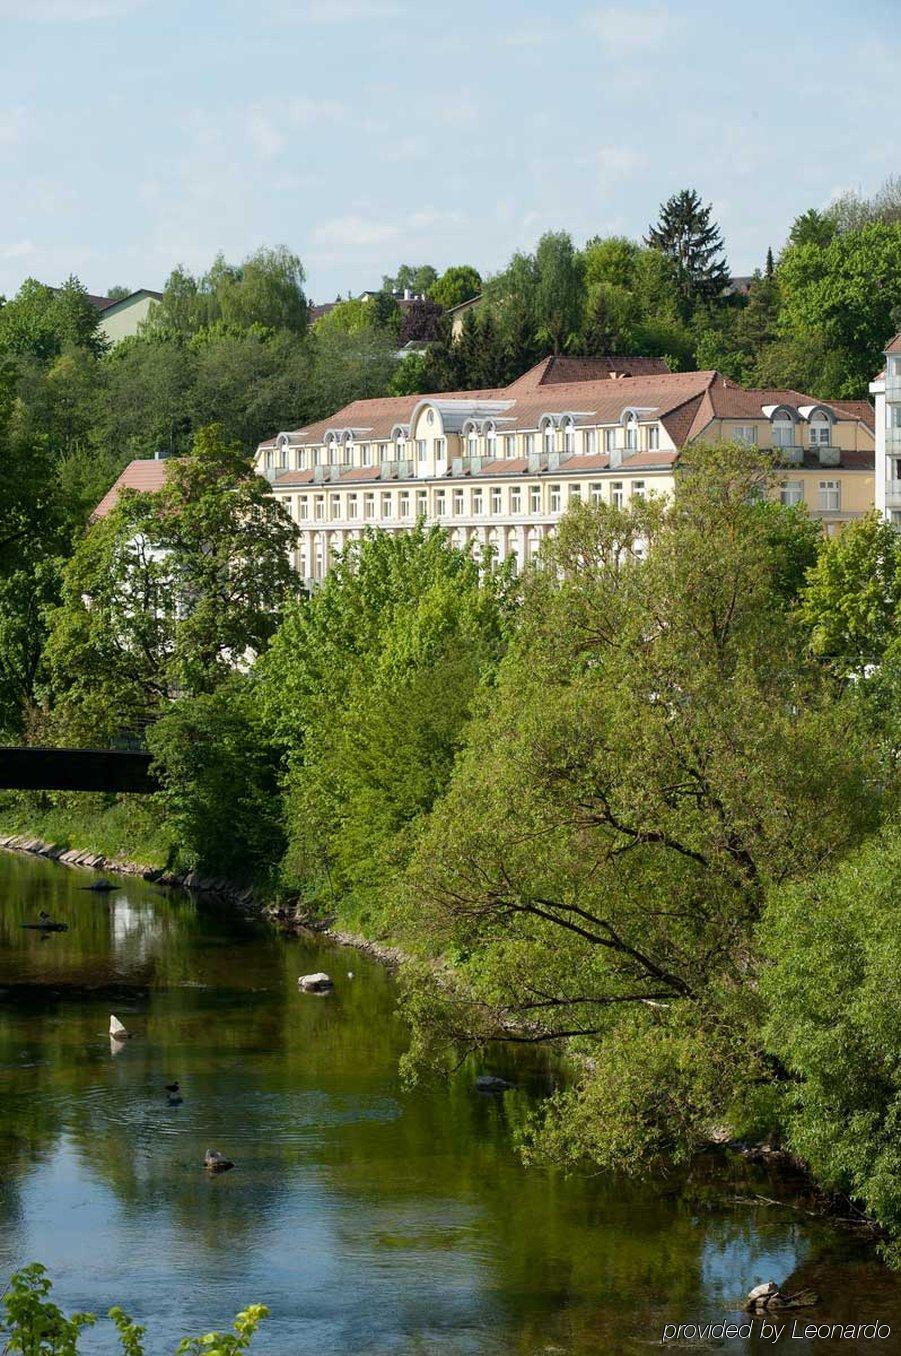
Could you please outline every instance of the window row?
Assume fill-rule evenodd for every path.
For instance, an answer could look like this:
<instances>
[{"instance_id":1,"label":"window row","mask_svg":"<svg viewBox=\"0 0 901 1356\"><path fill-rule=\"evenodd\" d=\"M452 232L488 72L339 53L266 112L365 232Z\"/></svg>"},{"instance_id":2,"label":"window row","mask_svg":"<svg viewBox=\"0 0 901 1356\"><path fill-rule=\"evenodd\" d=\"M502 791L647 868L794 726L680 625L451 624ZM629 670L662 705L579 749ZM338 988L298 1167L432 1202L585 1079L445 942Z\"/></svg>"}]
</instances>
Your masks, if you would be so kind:
<instances>
[{"instance_id":1,"label":"window row","mask_svg":"<svg viewBox=\"0 0 901 1356\"><path fill-rule=\"evenodd\" d=\"M591 482L587 487L579 484L548 484L546 497L543 485L439 488L432 491L430 510L428 490L375 491L300 495L296 501L299 521L406 519L429 517L440 520L446 517L558 514L581 500L584 492L589 502L599 504L606 501L618 507L625 505L627 495L636 498L646 494L645 480Z\"/></svg>"}]
</instances>

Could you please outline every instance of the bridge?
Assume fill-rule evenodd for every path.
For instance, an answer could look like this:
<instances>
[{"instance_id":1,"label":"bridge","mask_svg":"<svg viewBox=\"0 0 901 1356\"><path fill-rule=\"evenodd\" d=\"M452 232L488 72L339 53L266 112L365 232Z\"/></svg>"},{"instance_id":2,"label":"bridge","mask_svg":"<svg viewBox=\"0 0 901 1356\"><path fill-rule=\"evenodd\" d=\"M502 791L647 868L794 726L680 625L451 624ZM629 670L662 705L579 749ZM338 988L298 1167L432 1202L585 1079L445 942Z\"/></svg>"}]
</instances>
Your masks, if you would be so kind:
<instances>
[{"instance_id":1,"label":"bridge","mask_svg":"<svg viewBox=\"0 0 901 1356\"><path fill-rule=\"evenodd\" d=\"M124 792L138 794L148 794L160 789L150 770L152 757L147 751L0 746L0 789L97 792Z\"/></svg>"}]
</instances>

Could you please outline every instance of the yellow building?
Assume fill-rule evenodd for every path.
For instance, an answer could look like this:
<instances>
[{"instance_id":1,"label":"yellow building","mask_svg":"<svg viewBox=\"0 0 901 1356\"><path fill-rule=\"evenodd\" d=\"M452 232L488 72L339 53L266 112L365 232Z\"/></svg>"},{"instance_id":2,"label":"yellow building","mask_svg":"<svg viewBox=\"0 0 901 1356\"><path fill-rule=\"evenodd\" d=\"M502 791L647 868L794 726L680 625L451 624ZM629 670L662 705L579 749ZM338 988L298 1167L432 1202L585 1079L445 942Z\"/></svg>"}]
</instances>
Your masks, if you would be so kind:
<instances>
[{"instance_id":1,"label":"yellow building","mask_svg":"<svg viewBox=\"0 0 901 1356\"><path fill-rule=\"evenodd\" d=\"M546 358L505 388L361 400L304 429L281 433L259 446L257 464L302 531L295 564L308 583L323 578L335 553L370 526L402 532L421 517L449 528L454 543L494 549L498 557L529 561L568 506L577 500L625 505L634 495L671 494L680 451L691 443L733 440L777 450L785 469L779 495L786 504L804 502L830 533L874 504L874 415L866 401L822 401L792 390L745 390L715 371L670 373L661 360L644 358L557 358Z\"/></svg>"}]
</instances>

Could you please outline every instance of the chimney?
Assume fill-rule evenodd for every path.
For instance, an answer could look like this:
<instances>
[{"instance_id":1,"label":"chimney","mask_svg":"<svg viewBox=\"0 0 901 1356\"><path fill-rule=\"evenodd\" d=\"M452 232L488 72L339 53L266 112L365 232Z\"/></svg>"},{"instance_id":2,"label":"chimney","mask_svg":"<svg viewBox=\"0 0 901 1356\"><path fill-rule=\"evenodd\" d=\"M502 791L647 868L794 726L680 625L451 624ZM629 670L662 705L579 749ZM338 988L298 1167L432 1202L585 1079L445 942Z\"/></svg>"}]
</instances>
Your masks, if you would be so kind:
<instances>
[{"instance_id":1,"label":"chimney","mask_svg":"<svg viewBox=\"0 0 901 1356\"><path fill-rule=\"evenodd\" d=\"M409 287L405 287L403 291L403 299L406 301L410 301L412 298L412 291Z\"/></svg>"}]
</instances>

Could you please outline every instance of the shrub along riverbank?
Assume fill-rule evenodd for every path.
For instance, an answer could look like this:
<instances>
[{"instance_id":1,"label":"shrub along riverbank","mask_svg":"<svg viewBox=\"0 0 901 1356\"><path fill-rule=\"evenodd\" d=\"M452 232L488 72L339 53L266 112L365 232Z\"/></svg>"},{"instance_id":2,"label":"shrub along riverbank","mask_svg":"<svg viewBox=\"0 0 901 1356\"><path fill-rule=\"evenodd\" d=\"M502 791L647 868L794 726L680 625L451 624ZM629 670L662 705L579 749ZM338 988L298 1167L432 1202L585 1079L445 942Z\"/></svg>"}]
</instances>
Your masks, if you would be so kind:
<instances>
[{"instance_id":1,"label":"shrub along riverbank","mask_svg":"<svg viewBox=\"0 0 901 1356\"><path fill-rule=\"evenodd\" d=\"M145 721L164 789L153 800L13 796L0 801L0 828L233 880L408 953L401 986L414 1037L406 1062L411 1077L496 1037L557 1042L580 1056L581 1077L546 1104L521 1141L526 1156L640 1172L692 1154L716 1126L798 1151L826 1187L848 1193L901 1237L901 1193L895 1153L901 1049L894 1025L901 925L894 859L901 637L898 539L874 517L826 542L802 512L765 501L773 468L746 447L699 450L684 464L674 505L575 506L542 561L520 578L453 549L439 530L368 536L345 555L313 598L292 598L290 579L223 605L202 544L215 510L216 479L189 470L177 489L182 507L141 505L142 533L180 531L178 563L199 602L195 615L156 612L151 635L119 578L136 507L128 500L76 557L48 643L54 698L34 728L73 742L90 737L98 719ZM282 524L261 522L247 553L266 561ZM223 659L243 641L259 658L240 676ZM158 586L137 563L148 598Z\"/></svg>"}]
</instances>

